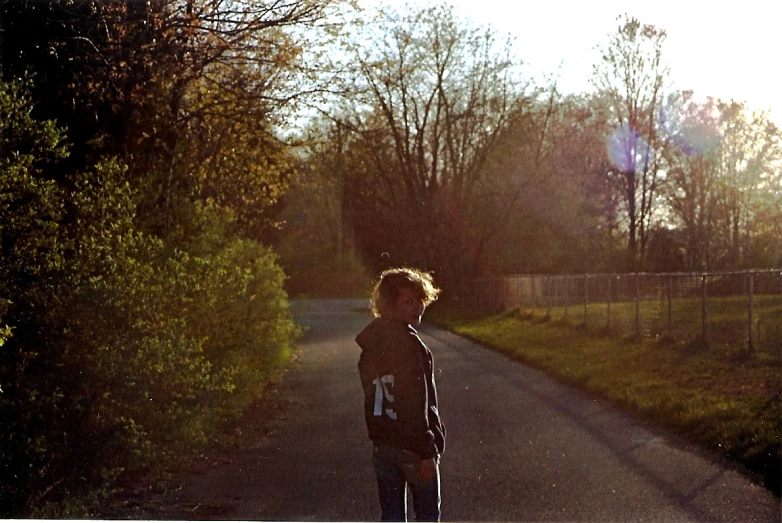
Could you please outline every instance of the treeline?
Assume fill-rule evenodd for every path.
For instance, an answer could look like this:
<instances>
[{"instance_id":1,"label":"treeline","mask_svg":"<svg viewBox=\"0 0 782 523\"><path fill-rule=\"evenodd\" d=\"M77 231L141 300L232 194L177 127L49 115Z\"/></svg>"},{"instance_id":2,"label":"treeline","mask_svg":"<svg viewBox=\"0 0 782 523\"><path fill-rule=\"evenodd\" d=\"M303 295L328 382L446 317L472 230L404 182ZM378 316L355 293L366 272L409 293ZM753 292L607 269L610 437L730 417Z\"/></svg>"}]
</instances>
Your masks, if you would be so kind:
<instances>
[{"instance_id":1,"label":"treeline","mask_svg":"<svg viewBox=\"0 0 782 523\"><path fill-rule=\"evenodd\" d=\"M0 517L86 517L113 488L162 469L204 444L262 394L267 383L288 360L297 334L283 289L284 275L269 241L278 227L280 201L298 161L279 135L308 73L292 28L309 27L322 18L324 6L317 2L125 1L60 1L22 2L0 1L2 68L0 91L0 494Z\"/></svg>"},{"instance_id":2,"label":"treeline","mask_svg":"<svg viewBox=\"0 0 782 523\"><path fill-rule=\"evenodd\" d=\"M448 6L387 8L346 20L336 40L341 52L333 54L339 74L333 99L310 131L321 140L309 150L306 179L328 197L290 213L290 227L301 235L309 229L319 252L353 253L373 271L387 265L410 263L436 271L444 285L487 274L721 270L782 266L782 134L765 112L749 110L744 102L719 100L671 89L670 74L665 64L665 31L627 16L617 18L617 29L603 42L583 42L599 48L603 60L594 65L593 90L582 94L562 94L555 85L536 85L527 79L512 41L462 19Z\"/></svg>"}]
</instances>

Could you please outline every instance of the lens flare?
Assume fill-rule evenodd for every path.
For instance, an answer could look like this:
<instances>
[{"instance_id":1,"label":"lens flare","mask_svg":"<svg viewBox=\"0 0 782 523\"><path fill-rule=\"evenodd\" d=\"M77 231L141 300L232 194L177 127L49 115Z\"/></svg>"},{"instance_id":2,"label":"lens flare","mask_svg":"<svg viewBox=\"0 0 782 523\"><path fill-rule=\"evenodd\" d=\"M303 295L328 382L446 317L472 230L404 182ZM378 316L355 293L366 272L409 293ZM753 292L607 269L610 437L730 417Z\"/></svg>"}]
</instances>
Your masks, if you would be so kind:
<instances>
[{"instance_id":1,"label":"lens flare","mask_svg":"<svg viewBox=\"0 0 782 523\"><path fill-rule=\"evenodd\" d=\"M631 125L625 123L616 127L612 133L606 138L606 143L608 159L615 168L621 172L634 172L643 169L650 158L652 152L644 139Z\"/></svg>"},{"instance_id":2,"label":"lens flare","mask_svg":"<svg viewBox=\"0 0 782 523\"><path fill-rule=\"evenodd\" d=\"M698 124L685 127L674 140L680 149L690 156L701 155L713 149L718 144L718 136L716 130L704 122Z\"/></svg>"},{"instance_id":3,"label":"lens flare","mask_svg":"<svg viewBox=\"0 0 782 523\"><path fill-rule=\"evenodd\" d=\"M685 96L686 105L680 110L681 114L677 114L675 107L661 108L658 120L663 134L668 143L678 151L690 157L702 156L715 148L719 143L718 116L712 100L708 98L704 101L693 100Z\"/></svg>"}]
</instances>

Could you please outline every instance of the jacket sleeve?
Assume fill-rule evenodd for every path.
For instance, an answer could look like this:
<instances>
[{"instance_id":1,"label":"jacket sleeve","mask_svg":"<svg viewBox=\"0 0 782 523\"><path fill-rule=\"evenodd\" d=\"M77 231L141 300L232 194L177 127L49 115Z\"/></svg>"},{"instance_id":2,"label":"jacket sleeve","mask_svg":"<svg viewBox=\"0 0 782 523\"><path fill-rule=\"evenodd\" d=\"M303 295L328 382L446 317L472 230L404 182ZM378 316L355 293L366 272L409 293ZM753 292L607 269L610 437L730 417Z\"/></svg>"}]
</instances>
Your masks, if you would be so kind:
<instances>
[{"instance_id":1,"label":"jacket sleeve","mask_svg":"<svg viewBox=\"0 0 782 523\"><path fill-rule=\"evenodd\" d=\"M364 409L365 417L368 417L372 409L373 393L374 386L372 382L376 374L376 364L366 352L362 351L357 365L359 373L359 376L364 394Z\"/></svg>"},{"instance_id":2,"label":"jacket sleeve","mask_svg":"<svg viewBox=\"0 0 782 523\"><path fill-rule=\"evenodd\" d=\"M434 376L434 371L433 358L430 351L426 351L427 360L426 371L428 399L428 427L433 431L435 444L438 453L443 454L445 447L446 431L439 414L437 391Z\"/></svg>"},{"instance_id":3,"label":"jacket sleeve","mask_svg":"<svg viewBox=\"0 0 782 523\"><path fill-rule=\"evenodd\" d=\"M411 332L406 334L404 341L404 356L396 373L395 394L395 404L397 412L400 434L410 450L418 454L423 460L434 457L438 452L434 433L429 427L428 377L422 357L422 343L416 334Z\"/></svg>"}]
</instances>

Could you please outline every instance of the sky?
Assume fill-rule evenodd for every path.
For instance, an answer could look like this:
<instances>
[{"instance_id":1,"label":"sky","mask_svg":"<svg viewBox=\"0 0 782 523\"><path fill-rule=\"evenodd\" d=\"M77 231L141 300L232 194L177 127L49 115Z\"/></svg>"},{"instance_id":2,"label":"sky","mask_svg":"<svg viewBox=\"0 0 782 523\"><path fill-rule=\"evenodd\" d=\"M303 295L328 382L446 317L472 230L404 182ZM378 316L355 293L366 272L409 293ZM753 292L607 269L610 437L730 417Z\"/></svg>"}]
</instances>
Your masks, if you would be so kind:
<instances>
[{"instance_id":1,"label":"sky","mask_svg":"<svg viewBox=\"0 0 782 523\"><path fill-rule=\"evenodd\" d=\"M667 31L662 57L668 62L672 87L678 90L693 90L697 98L712 97L746 102L752 110L767 110L778 127L782 126L782 3L778 0L729 0L721 2L693 0L659 0L651 1L623 0L559 1L555 0L432 0L433 4L442 1L451 3L458 13L481 25L490 25L502 35L509 33L515 38L519 56L525 63L529 75L538 80L555 74L560 91L577 93L592 90L589 81L593 66L600 58L594 47L605 43L618 26L617 17L625 13L635 17L645 24L652 24ZM382 0L359 0L360 5L374 5ZM389 4L404 4L402 0L385 0Z\"/></svg>"}]
</instances>

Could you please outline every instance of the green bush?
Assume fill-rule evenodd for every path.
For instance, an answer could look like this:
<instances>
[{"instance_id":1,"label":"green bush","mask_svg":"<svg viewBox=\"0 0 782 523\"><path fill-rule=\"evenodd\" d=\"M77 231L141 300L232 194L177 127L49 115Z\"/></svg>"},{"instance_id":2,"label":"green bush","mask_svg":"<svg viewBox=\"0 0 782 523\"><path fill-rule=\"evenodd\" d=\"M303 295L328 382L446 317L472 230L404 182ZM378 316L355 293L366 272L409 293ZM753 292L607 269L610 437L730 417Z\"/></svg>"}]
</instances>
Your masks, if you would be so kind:
<instances>
[{"instance_id":1,"label":"green bush","mask_svg":"<svg viewBox=\"0 0 782 523\"><path fill-rule=\"evenodd\" d=\"M297 333L283 289L283 274L271 249L250 241L210 238L207 230L196 254L170 248L160 240L140 233L134 225L134 191L124 179L125 167L113 160L104 160L87 173L63 177L57 163L67 155L63 132L50 122L37 122L30 117L31 103L22 83L0 84L0 205L4 210L0 226L0 437L0 517L84 517L98 500L121 481L159 470L210 439L225 420L238 416L263 390L263 386L288 358Z\"/></svg>"}]
</instances>

